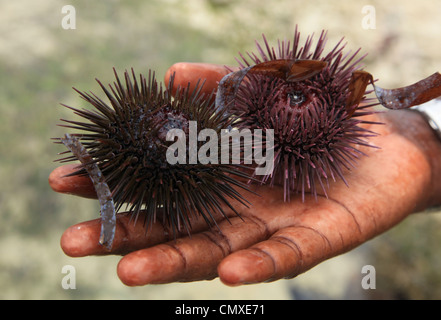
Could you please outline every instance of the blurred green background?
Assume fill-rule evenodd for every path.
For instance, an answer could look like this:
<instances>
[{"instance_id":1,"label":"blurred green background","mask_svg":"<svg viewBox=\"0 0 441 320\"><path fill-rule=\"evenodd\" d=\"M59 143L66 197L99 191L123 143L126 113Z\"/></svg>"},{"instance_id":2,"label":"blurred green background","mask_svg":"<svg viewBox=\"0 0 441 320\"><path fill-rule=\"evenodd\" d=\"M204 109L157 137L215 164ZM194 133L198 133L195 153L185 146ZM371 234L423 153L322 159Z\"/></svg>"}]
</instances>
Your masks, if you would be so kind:
<instances>
[{"instance_id":1,"label":"blurred green background","mask_svg":"<svg viewBox=\"0 0 441 320\"><path fill-rule=\"evenodd\" d=\"M51 142L50 137L60 137L65 131L56 125L60 118L72 118L71 111L61 107L59 103L80 107L84 105L71 87L99 92L95 77L106 83L113 81L112 66L119 71L133 67L137 73L155 69L160 80L171 64L181 61L208 62L234 65L237 52L254 51L254 41L264 33L273 45L277 39L291 38L296 24L303 36L329 29L329 48L344 35L351 50L361 47L367 52L366 67L387 88L410 84L441 69L441 28L439 21L441 6L438 1L333 1L189 0L118 1L114 0L75 0L68 2L50 0L30 1L1 1L0 36L0 299L211 299L396 298L441 299L441 254L440 217L437 213L413 215L392 230L349 253L327 261L294 279L236 288L226 287L217 280L185 284L160 285L131 288L124 286L115 275L119 257L68 258L59 248L59 240L63 230L72 224L98 217L98 202L54 193L47 184L48 175L57 166L53 161L63 148ZM370 264L376 268L376 289L367 291L361 288L362 266ZM73 265L76 270L76 290L66 290L61 287L63 265ZM76 30L62 29L62 6L70 4L76 8ZM374 6L376 15L375 29L362 28L364 5Z\"/></svg>"}]
</instances>

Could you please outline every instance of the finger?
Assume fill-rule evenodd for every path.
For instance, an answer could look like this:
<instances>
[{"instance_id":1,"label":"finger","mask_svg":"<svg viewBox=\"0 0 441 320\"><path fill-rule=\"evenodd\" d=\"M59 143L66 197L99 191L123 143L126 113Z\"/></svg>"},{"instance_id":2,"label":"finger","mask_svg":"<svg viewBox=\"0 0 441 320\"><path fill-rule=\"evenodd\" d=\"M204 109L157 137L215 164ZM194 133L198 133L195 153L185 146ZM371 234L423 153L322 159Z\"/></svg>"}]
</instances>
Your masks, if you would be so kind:
<instances>
[{"instance_id":1,"label":"finger","mask_svg":"<svg viewBox=\"0 0 441 320\"><path fill-rule=\"evenodd\" d=\"M148 284L177 282L186 280L190 278L188 267L192 268L191 273L191 280L210 279L215 277L216 266L223 257L222 252L219 247L207 246L203 237L199 236L191 236L193 237L185 240L181 239L165 244L161 244L151 248L136 251L124 256L118 264L117 273L123 283L130 286L136 286ZM195 247L198 249L196 253Z\"/></svg>"},{"instance_id":2,"label":"finger","mask_svg":"<svg viewBox=\"0 0 441 320\"><path fill-rule=\"evenodd\" d=\"M258 221L245 217L243 221L239 216L219 224L221 231L213 230L193 235L189 237L130 253L123 258L118 265L117 272L122 282L130 286L176 282L206 280L211 279L217 276L217 267L221 260L232 252L242 249L261 241L267 237L266 227Z\"/></svg>"},{"instance_id":3,"label":"finger","mask_svg":"<svg viewBox=\"0 0 441 320\"><path fill-rule=\"evenodd\" d=\"M199 79L205 82L201 92L209 96L217 87L219 82L224 76L231 72L226 67L222 65L203 63L195 63L182 62L172 65L166 72L164 80L167 85L173 73L175 76L173 85L172 94L175 94L177 87L187 87L190 82L190 92L194 89L195 85Z\"/></svg>"},{"instance_id":4,"label":"finger","mask_svg":"<svg viewBox=\"0 0 441 320\"><path fill-rule=\"evenodd\" d=\"M342 209L339 204L323 199L323 205L312 212L307 212L297 218L294 226L286 227L276 232L267 240L258 243L246 249L233 253L222 261L218 268L219 277L223 283L233 286L237 285L272 281L283 278L291 278L306 271L323 261L353 248L363 242L367 236L362 231L358 222L353 216L351 212Z\"/></svg>"},{"instance_id":5,"label":"finger","mask_svg":"<svg viewBox=\"0 0 441 320\"><path fill-rule=\"evenodd\" d=\"M68 256L79 257L95 255L124 254L168 240L162 226L158 223L152 225L148 230L141 220L136 222L128 215L117 215L115 236L111 251L108 250L99 243L99 239L101 230L101 219L96 219L80 223L70 227L63 233L60 243L62 249Z\"/></svg>"},{"instance_id":6,"label":"finger","mask_svg":"<svg viewBox=\"0 0 441 320\"><path fill-rule=\"evenodd\" d=\"M219 276L222 282L231 286L272 281L283 278L291 278L311 268L328 257L330 257L330 249L328 241L324 238L316 234L312 229L304 228L289 228L269 239L247 249L236 252L222 261L218 267Z\"/></svg>"},{"instance_id":7,"label":"finger","mask_svg":"<svg viewBox=\"0 0 441 320\"><path fill-rule=\"evenodd\" d=\"M49 184L53 190L60 193L71 194L87 198L97 198L95 190L92 182L88 176L65 176L78 170L78 164L68 164L59 167L53 170L49 176Z\"/></svg>"},{"instance_id":8,"label":"finger","mask_svg":"<svg viewBox=\"0 0 441 320\"><path fill-rule=\"evenodd\" d=\"M175 235L162 225L160 221L160 217L156 217L157 221L148 226L143 222L149 220L145 216L145 212L140 212L136 219L127 213L117 214L115 235L112 247L110 251L99 243L99 239L101 231L101 219L96 219L84 222L71 226L63 233L60 243L63 250L67 255L74 257L80 257L92 255L126 254L137 250L142 249L177 238L188 236L188 231L184 227ZM206 221L201 216L191 217L191 232L194 233L202 232L208 228ZM231 216L233 212L226 211ZM220 216L215 217L220 220Z\"/></svg>"}]
</instances>

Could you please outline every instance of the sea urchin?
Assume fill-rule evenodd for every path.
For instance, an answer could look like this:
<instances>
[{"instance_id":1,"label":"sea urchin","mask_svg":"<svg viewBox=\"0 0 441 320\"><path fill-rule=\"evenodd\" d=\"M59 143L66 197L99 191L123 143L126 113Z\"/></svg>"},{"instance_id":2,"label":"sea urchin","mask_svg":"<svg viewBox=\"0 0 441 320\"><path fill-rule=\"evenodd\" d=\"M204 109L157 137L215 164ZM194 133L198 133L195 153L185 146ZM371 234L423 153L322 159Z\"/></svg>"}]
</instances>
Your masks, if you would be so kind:
<instances>
[{"instance_id":1,"label":"sea urchin","mask_svg":"<svg viewBox=\"0 0 441 320\"><path fill-rule=\"evenodd\" d=\"M141 74L138 81L133 70L131 79L129 72L125 72L125 85L121 82L115 70L116 83L109 85L110 90L97 80L110 102L110 106L94 94L77 91L84 100L93 106L95 110L78 109L66 106L87 121L61 120L68 124L62 126L79 130L82 132L69 135L81 142L91 159L83 164L72 175L86 175L86 164L97 164L109 187L118 212L125 203L136 221L142 209L144 213L144 223L148 226L158 219L175 235L183 229L190 233L192 216L201 216L210 226L216 224L216 217L226 216L224 208L229 207L232 211L238 213L229 202L231 198L245 205L247 201L235 188L247 190L247 185L241 182L241 178L246 180L251 177L236 165L222 164L216 160L211 163L192 163L188 161L191 155L187 146L186 157L182 163L171 164L167 157L167 151L172 143L167 137L168 130L179 129L188 137L191 122L197 123L197 130L211 129L218 133L230 124L228 119L222 114L217 112L211 99L201 94L201 84L196 84L195 89L190 92L190 87L179 89L172 98L170 91L173 86L173 76L165 90L157 83L154 73L149 72L148 80ZM75 154L59 160L63 162L77 160Z\"/></svg>"},{"instance_id":2,"label":"sea urchin","mask_svg":"<svg viewBox=\"0 0 441 320\"><path fill-rule=\"evenodd\" d=\"M362 154L356 145L371 146L366 139L377 134L359 125L368 122L358 117L374 112L371 108L378 103L365 97L366 84L355 99L350 87L354 72L360 69L360 63L364 56L358 57L359 50L352 54L343 54L344 46L341 41L325 55L326 32L322 32L315 47L312 49L312 36L308 37L303 47L299 46L300 35L296 29L293 41L279 41L276 49L270 47L264 35L264 48L257 43L258 55L248 53L248 58L241 54L239 62L240 70L228 75L220 82L217 99L217 107L226 107L236 120L235 125L241 128L274 130L274 171L261 177L261 183L283 184L285 201L289 200L291 191L301 191L303 200L307 191L317 196L317 184L321 187L325 195L329 179L341 178L345 183L344 170L352 168L356 159Z\"/></svg>"}]
</instances>

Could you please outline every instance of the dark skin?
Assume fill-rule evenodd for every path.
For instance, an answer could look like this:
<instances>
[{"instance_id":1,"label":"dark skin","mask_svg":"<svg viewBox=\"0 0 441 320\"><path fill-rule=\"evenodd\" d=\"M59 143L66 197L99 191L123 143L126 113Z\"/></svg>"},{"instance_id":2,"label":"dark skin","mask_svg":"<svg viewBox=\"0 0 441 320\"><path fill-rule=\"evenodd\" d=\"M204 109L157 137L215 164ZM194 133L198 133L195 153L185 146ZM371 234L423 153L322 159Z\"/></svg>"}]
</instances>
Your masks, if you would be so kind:
<instances>
[{"instance_id":1,"label":"dark skin","mask_svg":"<svg viewBox=\"0 0 441 320\"><path fill-rule=\"evenodd\" d=\"M270 281L297 276L323 261L348 251L391 228L409 215L441 203L441 143L423 118L416 112L406 110L389 112L368 116L373 121L381 121L385 125L374 125L371 129L380 134L369 141L382 149L359 147L369 156L360 158L355 169L345 173L349 188L341 181L331 182L327 197L320 195L316 201L313 196L307 196L304 203L297 194L293 194L289 203L283 202L283 187L252 186L253 190L262 196L247 194L247 199L253 204L248 208L235 203L242 219L227 210L231 222L223 220L218 221L221 234L217 228L209 229L203 221L194 221L192 238L184 234L176 240L169 239L160 223L153 225L147 236L143 225L130 223L130 216L118 215L115 240L111 253L98 243L101 225L99 219L83 222L68 228L61 237L61 247L66 254L73 257L114 254L123 255L117 267L117 273L123 283L130 286L203 280L219 277L222 282L232 286ZM221 65L181 63L172 66L166 74L166 84L172 72L176 72L175 85L186 86L188 82L194 83L199 78L206 78L205 92L211 92L227 71ZM62 177L76 166L72 164L56 168L49 177L49 182L54 191L90 198L96 197L92 184L87 177Z\"/></svg>"}]
</instances>

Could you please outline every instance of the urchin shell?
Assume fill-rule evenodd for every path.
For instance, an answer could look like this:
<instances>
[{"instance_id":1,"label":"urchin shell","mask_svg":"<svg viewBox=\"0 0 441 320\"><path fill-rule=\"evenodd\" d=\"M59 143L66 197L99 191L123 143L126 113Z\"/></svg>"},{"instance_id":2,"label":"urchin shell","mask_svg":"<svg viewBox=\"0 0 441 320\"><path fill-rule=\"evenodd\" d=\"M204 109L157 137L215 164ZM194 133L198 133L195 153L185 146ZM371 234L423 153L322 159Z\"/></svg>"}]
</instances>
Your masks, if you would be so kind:
<instances>
[{"instance_id":1,"label":"urchin shell","mask_svg":"<svg viewBox=\"0 0 441 320\"><path fill-rule=\"evenodd\" d=\"M248 53L248 58L241 54L238 60L241 70L270 61L282 60L287 61L313 60L326 62L326 66L321 71L309 78L298 81L293 81L268 74L249 73L239 86L233 103L229 104L229 110L238 119L236 124L239 128L260 129L274 129L274 169L272 173L260 178L262 183L283 184L285 200L289 200L291 191L301 191L303 201L307 191L317 196L317 185L326 195L330 179L334 180L338 177L347 184L344 175L345 170L354 167L356 160L362 153L356 145L372 146L366 139L377 134L359 125L368 122L358 117L375 112L371 109L377 103L363 96L360 103L348 106L349 86L352 74L356 70L360 70L363 56L358 57L359 50L352 54L343 54L342 39L332 50L325 54L326 32L322 32L314 49L312 45L312 36L307 38L304 45L300 47L300 33L296 30L292 41L278 41L278 47L272 49L263 35L264 47L257 42L258 54Z\"/></svg>"},{"instance_id":2,"label":"urchin shell","mask_svg":"<svg viewBox=\"0 0 441 320\"><path fill-rule=\"evenodd\" d=\"M78 109L67 106L86 121L62 120L68 124L62 126L82 131L71 135L80 140L105 177L118 211L127 203L126 209L137 220L140 212L145 210L144 223L149 226L158 219L174 235L183 229L190 233L192 217L202 216L209 226L216 225L216 219L220 216L226 217L225 207L237 213L229 200L236 200L246 206L247 201L236 189L248 190L248 186L238 180L251 178L239 166L219 163L197 164L170 164L167 160L166 154L168 147L174 142L166 140L167 131L174 128L181 129L188 136L190 121L196 121L198 131L205 129L213 129L218 133L230 124L225 116L216 112L214 104L201 93L202 84L196 84L195 89L190 92L189 87L179 89L173 98L170 93L173 86L173 76L165 89L156 81L154 73L150 71L147 79L142 75L137 79L132 68L132 79L128 72L124 72L125 84L121 82L115 70L116 81L107 88L98 80L97 81L109 100L110 106L93 93L86 93L75 89L83 99L95 108L94 110ZM75 156L69 156L59 160L63 162L76 160ZM83 167L71 175L87 174Z\"/></svg>"}]
</instances>

